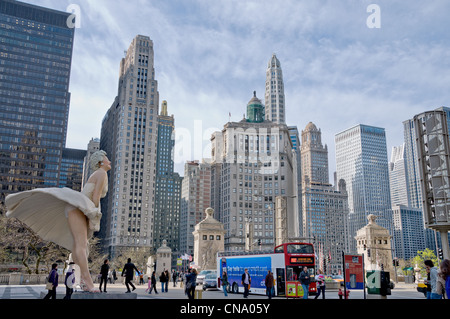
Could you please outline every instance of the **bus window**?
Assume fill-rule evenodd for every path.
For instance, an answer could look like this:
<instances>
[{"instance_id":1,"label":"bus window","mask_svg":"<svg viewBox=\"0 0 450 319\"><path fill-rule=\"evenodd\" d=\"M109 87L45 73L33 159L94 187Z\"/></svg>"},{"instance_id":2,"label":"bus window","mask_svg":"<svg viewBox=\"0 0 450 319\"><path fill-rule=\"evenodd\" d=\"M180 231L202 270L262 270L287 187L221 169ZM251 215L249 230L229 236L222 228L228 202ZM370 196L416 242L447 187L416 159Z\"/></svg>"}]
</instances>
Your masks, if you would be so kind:
<instances>
[{"instance_id":1,"label":"bus window","mask_svg":"<svg viewBox=\"0 0 450 319\"><path fill-rule=\"evenodd\" d=\"M275 249L275 253L284 253L284 247L282 246L280 246Z\"/></svg>"},{"instance_id":2,"label":"bus window","mask_svg":"<svg viewBox=\"0 0 450 319\"><path fill-rule=\"evenodd\" d=\"M309 254L313 254L314 252L313 246L312 245L298 244L290 244L286 246L287 248L287 253L296 253Z\"/></svg>"}]
</instances>

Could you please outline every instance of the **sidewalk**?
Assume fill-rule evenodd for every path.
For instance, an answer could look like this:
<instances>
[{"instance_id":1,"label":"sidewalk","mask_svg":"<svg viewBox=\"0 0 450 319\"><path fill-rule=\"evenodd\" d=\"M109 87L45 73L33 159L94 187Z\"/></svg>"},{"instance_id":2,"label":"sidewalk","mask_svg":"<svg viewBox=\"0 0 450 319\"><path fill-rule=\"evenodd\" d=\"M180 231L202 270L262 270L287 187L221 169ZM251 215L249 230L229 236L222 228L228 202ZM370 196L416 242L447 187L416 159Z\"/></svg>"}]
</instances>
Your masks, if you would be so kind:
<instances>
[{"instance_id":1,"label":"sidewalk","mask_svg":"<svg viewBox=\"0 0 450 319\"><path fill-rule=\"evenodd\" d=\"M184 299L188 300L188 298L184 291L184 289L179 286L173 287L173 285L169 285L168 292L161 292L161 286L159 282L157 285L157 295L154 291L150 294L144 290L148 288L147 284L143 285L136 285L135 283L136 290L132 291L132 294L126 293L127 290L125 285L121 283L107 284L107 293L102 293L94 299L109 299L108 296L110 296L114 299L127 299L136 294L137 299ZM41 299L49 292L45 289L45 285L0 285L0 299ZM200 299L221 299L225 298L223 292L220 290L213 290L213 289L205 291L199 285L196 290L196 292L200 292ZM65 294L65 286L60 284L57 288L57 297L62 298ZM240 294L235 295L230 293L226 299L242 299L244 295ZM250 299L266 299L266 296L252 295ZM98 288L98 284L96 284L96 288Z\"/></svg>"},{"instance_id":2,"label":"sidewalk","mask_svg":"<svg viewBox=\"0 0 450 319\"><path fill-rule=\"evenodd\" d=\"M44 285L0 285L0 299L42 299L42 293L47 294L47 291ZM162 293L160 282L157 286L158 294L145 292L147 288L147 284L141 285L135 285L137 289L132 292L136 294L137 299L188 299L184 292L184 288L181 288L179 284L175 287L169 283L168 293ZM110 294L111 298L124 299L131 297L126 292L126 286L122 283L107 284L107 293L102 293L100 299L106 298ZM212 290L203 291L200 285L195 291L202 291L201 296L202 299L243 299L243 294L232 294L230 292L226 298L221 290ZM415 297L422 297L416 290L416 284L395 283L393 294L409 295ZM338 299L337 290L326 290L327 299ZM60 284L57 288L57 295L65 295L65 286ZM267 296L257 295L250 295L250 299L267 299ZM362 291L352 291L351 296L357 296L362 297ZM98 288L98 283L95 287ZM113 298L112 294L115 294Z\"/></svg>"}]
</instances>

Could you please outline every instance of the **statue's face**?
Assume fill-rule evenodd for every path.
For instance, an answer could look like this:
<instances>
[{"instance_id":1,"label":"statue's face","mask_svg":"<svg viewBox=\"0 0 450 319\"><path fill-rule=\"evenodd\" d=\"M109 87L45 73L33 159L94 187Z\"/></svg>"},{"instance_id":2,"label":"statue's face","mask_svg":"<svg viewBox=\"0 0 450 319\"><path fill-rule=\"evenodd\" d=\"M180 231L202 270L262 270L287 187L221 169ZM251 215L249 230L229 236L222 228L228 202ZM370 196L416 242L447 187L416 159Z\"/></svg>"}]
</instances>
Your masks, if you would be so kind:
<instances>
[{"instance_id":1,"label":"statue's face","mask_svg":"<svg viewBox=\"0 0 450 319\"><path fill-rule=\"evenodd\" d=\"M103 159L102 163L103 163L102 167L106 170L110 170L111 168L111 162L106 155L105 157L104 155Z\"/></svg>"}]
</instances>

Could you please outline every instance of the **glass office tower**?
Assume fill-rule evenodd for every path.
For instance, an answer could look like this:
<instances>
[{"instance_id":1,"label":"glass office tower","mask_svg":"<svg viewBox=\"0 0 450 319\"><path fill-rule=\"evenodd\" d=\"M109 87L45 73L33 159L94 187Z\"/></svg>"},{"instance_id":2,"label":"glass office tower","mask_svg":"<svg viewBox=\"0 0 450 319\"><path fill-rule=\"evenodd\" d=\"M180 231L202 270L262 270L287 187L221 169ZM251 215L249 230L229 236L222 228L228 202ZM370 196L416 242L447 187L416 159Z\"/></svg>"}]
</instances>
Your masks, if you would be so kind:
<instances>
[{"instance_id":1,"label":"glass office tower","mask_svg":"<svg viewBox=\"0 0 450 319\"><path fill-rule=\"evenodd\" d=\"M70 14L15 1L0 0L0 186L1 190L0 201L8 194L40 187L58 187L59 173L61 167L62 151L65 145L70 101L69 84L74 36L74 29L67 26L67 20Z\"/></svg>"},{"instance_id":2,"label":"glass office tower","mask_svg":"<svg viewBox=\"0 0 450 319\"><path fill-rule=\"evenodd\" d=\"M349 217L349 237L350 251L356 251L356 243L354 237L359 229L363 228L367 223L367 217L371 214L376 214L379 225L388 229L392 235L392 216L390 192L388 161L385 130L382 128L364 125L358 125L339 133L335 136L336 156L337 180L343 179L346 183L348 195Z\"/></svg>"},{"instance_id":3,"label":"glass office tower","mask_svg":"<svg viewBox=\"0 0 450 319\"><path fill-rule=\"evenodd\" d=\"M159 249L165 239L167 242L167 246L171 248L173 253L179 252L180 214L180 208L182 177L178 173L174 172L173 152L175 144L174 136L175 122L173 115L169 116L167 110L167 101L163 101L161 111L158 117L158 136L156 166L156 176L154 214L154 247Z\"/></svg>"}]
</instances>

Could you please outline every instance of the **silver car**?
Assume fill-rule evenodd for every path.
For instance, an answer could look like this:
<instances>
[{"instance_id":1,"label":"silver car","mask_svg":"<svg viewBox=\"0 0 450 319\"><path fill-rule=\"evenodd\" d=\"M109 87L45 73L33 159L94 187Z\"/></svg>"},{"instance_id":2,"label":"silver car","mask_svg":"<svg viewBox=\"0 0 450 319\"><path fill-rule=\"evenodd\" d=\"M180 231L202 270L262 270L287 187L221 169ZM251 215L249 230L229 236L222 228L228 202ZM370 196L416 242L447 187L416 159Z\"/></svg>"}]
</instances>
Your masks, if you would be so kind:
<instances>
[{"instance_id":1,"label":"silver car","mask_svg":"<svg viewBox=\"0 0 450 319\"><path fill-rule=\"evenodd\" d=\"M216 276L217 271L215 270L202 270L197 276L196 280L197 284L198 285L202 285L205 278L207 274L215 274Z\"/></svg>"}]
</instances>

